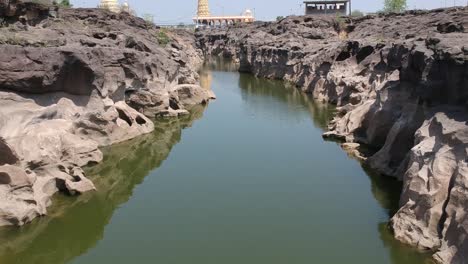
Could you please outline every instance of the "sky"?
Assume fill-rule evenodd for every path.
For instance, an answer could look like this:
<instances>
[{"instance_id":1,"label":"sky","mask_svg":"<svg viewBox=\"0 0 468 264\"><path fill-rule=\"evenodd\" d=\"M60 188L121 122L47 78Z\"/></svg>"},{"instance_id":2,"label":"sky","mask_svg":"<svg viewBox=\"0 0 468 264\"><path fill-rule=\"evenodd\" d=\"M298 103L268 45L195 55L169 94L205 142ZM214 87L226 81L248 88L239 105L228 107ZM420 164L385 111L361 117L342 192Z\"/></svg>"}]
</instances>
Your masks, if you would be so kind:
<instances>
[{"instance_id":1,"label":"sky","mask_svg":"<svg viewBox=\"0 0 468 264\"><path fill-rule=\"evenodd\" d=\"M278 16L285 16L293 14L298 15L303 14L303 0L209 0L210 12L215 15L238 15L248 8L254 11L256 19L266 21L273 20ZM138 15L146 14L152 14L156 23L167 24L190 23L193 16L195 15L197 6L197 0L127 0L131 7L135 9ZM431 9L448 6L461 5L468 5L468 0L407 0L408 8L413 9ZM357 9L366 12L374 12L382 9L384 0L352 0L353 10ZM75 7L96 7L100 0L70 0ZM122 3L125 0L118 0Z\"/></svg>"}]
</instances>

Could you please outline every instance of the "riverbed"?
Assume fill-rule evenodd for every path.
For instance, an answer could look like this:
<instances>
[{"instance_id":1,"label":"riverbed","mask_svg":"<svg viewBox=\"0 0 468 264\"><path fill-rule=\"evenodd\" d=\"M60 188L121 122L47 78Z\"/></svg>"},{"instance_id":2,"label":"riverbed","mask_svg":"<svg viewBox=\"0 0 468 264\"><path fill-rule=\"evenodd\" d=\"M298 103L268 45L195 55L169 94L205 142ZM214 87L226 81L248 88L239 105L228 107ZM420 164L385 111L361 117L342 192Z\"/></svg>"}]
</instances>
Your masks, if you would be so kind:
<instances>
[{"instance_id":1,"label":"riverbed","mask_svg":"<svg viewBox=\"0 0 468 264\"><path fill-rule=\"evenodd\" d=\"M0 228L0 263L33 263L41 264L70 263L81 264L97 263L228 264L232 263L299 264L319 263L328 264L419 264L427 260L427 256L395 241L387 225L390 217L397 208L401 184L393 179L374 174L343 151L337 143L324 141L321 136L334 111L333 107L315 102L312 98L283 82L256 78L251 75L236 72L231 65L212 65L201 72L201 82L204 87L214 91L218 99L207 106L194 107L190 115L182 118L157 120L155 133L104 149L105 158L102 163L86 169L88 175L95 183L98 191L75 197L56 196L49 215L21 228Z\"/></svg>"}]
</instances>

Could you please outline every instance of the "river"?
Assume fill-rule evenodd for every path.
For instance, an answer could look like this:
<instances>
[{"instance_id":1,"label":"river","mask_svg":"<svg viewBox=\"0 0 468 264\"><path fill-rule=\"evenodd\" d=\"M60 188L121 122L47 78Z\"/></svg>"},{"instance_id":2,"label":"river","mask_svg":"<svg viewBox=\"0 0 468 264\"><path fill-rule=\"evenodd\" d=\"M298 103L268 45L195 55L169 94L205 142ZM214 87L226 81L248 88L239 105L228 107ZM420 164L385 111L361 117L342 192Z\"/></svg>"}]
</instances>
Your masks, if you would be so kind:
<instances>
[{"instance_id":1,"label":"river","mask_svg":"<svg viewBox=\"0 0 468 264\"><path fill-rule=\"evenodd\" d=\"M95 183L98 191L76 197L56 196L49 215L21 228L0 228L0 264L52 264L65 263L84 264L129 263L194 264L249 264L343 264L420 264L427 260L427 256L395 241L386 225L397 207L401 184L393 179L373 174L354 159L348 156L336 143L324 141L321 136L333 112L333 107L316 103L311 98L282 82L260 79L233 71L231 65L216 65L201 72L202 84L213 89L218 98L206 107L200 106L193 108L190 115L179 119L157 119L155 133L104 149L105 158L103 163L86 169L88 175Z\"/></svg>"}]
</instances>

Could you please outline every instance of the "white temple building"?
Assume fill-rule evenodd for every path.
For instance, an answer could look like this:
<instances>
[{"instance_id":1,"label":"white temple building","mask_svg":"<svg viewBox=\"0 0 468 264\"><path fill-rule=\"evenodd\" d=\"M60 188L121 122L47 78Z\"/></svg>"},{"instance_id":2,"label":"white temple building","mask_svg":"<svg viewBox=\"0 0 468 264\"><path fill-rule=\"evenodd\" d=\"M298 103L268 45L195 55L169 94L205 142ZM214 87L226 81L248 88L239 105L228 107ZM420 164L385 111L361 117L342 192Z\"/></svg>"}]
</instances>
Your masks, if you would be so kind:
<instances>
[{"instance_id":1,"label":"white temple building","mask_svg":"<svg viewBox=\"0 0 468 264\"><path fill-rule=\"evenodd\" d=\"M99 6L97 7L104 9L106 9L113 12L118 13L122 12L126 12L130 14L135 15L135 13L133 9L131 9L127 1L125 1L121 6L118 1L119 0L101 0Z\"/></svg>"}]
</instances>

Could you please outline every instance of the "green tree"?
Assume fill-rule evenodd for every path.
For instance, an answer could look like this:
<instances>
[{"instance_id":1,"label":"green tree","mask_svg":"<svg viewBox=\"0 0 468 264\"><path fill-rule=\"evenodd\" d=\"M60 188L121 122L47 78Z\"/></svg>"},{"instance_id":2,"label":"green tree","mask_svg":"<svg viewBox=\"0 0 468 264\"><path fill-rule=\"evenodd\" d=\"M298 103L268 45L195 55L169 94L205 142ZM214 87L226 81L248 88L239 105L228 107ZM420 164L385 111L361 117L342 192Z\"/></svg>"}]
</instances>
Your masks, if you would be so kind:
<instances>
[{"instance_id":1,"label":"green tree","mask_svg":"<svg viewBox=\"0 0 468 264\"><path fill-rule=\"evenodd\" d=\"M59 4L60 6L67 7L72 7L72 5L69 0L62 0Z\"/></svg>"},{"instance_id":2,"label":"green tree","mask_svg":"<svg viewBox=\"0 0 468 264\"><path fill-rule=\"evenodd\" d=\"M62 0L62 2L60 3L62 6L69 7L73 7L73 6L70 2L70 0Z\"/></svg>"},{"instance_id":3,"label":"green tree","mask_svg":"<svg viewBox=\"0 0 468 264\"><path fill-rule=\"evenodd\" d=\"M362 11L358 10L353 10L351 14L352 17L360 17L364 16L364 13Z\"/></svg>"},{"instance_id":4,"label":"green tree","mask_svg":"<svg viewBox=\"0 0 468 264\"><path fill-rule=\"evenodd\" d=\"M276 19L276 21L279 21L284 19L284 17L282 16L277 16Z\"/></svg>"},{"instance_id":5,"label":"green tree","mask_svg":"<svg viewBox=\"0 0 468 264\"><path fill-rule=\"evenodd\" d=\"M31 0L30 2L36 3L49 6L53 4L53 1L49 0Z\"/></svg>"},{"instance_id":6,"label":"green tree","mask_svg":"<svg viewBox=\"0 0 468 264\"><path fill-rule=\"evenodd\" d=\"M402 12L406 10L407 6L407 1L405 0L384 0L384 12Z\"/></svg>"}]
</instances>

